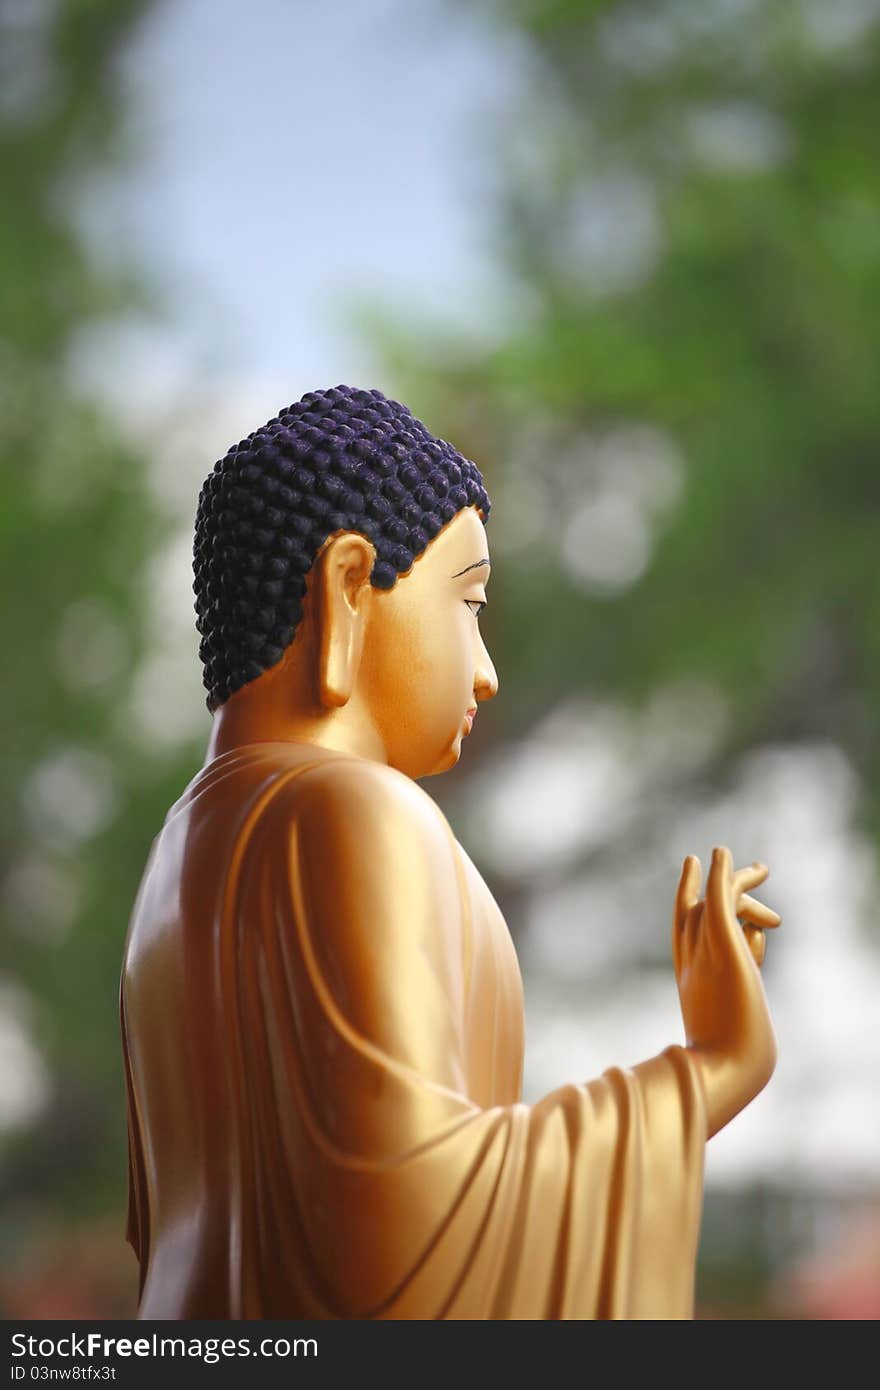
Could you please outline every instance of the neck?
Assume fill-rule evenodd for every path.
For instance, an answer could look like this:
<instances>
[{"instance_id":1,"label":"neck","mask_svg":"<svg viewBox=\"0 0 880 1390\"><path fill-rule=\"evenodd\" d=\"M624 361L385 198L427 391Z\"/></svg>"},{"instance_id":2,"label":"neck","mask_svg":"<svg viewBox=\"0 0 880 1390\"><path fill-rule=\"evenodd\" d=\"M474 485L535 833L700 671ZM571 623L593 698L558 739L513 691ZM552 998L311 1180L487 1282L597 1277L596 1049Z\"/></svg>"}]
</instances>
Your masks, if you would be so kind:
<instances>
[{"instance_id":1,"label":"neck","mask_svg":"<svg viewBox=\"0 0 880 1390\"><path fill-rule=\"evenodd\" d=\"M279 664L239 689L214 713L212 730L206 754L206 763L242 745L263 742L292 742L309 744L329 750L388 764L388 756L383 739L356 693L341 707L328 708L321 703L317 693L317 683L305 663L292 660L289 653Z\"/></svg>"}]
</instances>

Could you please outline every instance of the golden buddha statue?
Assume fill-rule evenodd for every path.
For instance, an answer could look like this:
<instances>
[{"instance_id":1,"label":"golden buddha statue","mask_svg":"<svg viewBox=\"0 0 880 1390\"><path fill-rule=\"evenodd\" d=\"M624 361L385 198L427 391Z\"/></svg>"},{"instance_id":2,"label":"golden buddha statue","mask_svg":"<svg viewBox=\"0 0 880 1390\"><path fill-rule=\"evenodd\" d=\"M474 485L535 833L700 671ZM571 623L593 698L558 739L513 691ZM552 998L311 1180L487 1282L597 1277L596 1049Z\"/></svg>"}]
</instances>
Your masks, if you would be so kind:
<instances>
[{"instance_id":1,"label":"golden buddha statue","mask_svg":"<svg viewBox=\"0 0 880 1390\"><path fill-rule=\"evenodd\" d=\"M677 1318L691 1316L705 1141L761 1090L774 1068L775 1044L758 967L775 914L748 894L768 873L760 864L734 872L727 850L715 850L703 900L699 861L686 860L673 912L673 955L687 1042L645 1062L556 1090L531 1107L522 1103L523 995L516 954L502 915L483 880L418 780L453 767L479 707L499 686L478 626L491 568L484 524L490 507L477 467L381 393L341 387L307 396L221 459L202 491L196 528L196 603L213 729L204 766L169 812L150 854L127 937L121 994L130 1151L128 1237L141 1263L141 1318Z\"/></svg>"}]
</instances>

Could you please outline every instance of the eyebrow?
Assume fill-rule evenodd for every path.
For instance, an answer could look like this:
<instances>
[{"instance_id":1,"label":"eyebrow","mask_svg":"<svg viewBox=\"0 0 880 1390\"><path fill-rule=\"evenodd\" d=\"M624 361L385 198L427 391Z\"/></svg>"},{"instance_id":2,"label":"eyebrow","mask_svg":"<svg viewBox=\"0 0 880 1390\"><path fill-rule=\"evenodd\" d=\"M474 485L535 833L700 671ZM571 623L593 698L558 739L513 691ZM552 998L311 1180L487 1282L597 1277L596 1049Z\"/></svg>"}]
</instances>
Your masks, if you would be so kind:
<instances>
[{"instance_id":1,"label":"eyebrow","mask_svg":"<svg viewBox=\"0 0 880 1390\"><path fill-rule=\"evenodd\" d=\"M454 578L458 577L474 569L484 566L490 566L490 561L488 558L484 558L475 562L451 577Z\"/></svg>"}]
</instances>

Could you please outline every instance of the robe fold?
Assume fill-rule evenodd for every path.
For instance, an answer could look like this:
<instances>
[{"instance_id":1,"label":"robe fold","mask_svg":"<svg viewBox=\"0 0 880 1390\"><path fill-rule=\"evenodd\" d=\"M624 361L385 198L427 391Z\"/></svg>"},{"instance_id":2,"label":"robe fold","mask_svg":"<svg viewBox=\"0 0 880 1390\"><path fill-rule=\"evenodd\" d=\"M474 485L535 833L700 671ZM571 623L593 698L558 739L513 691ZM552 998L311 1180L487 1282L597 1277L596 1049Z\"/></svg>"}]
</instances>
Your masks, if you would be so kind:
<instances>
[{"instance_id":1,"label":"robe fold","mask_svg":"<svg viewBox=\"0 0 880 1390\"><path fill-rule=\"evenodd\" d=\"M128 929L120 999L128 1110L130 1241L141 1264L141 1318L690 1318L702 1194L706 1107L695 1065L686 1048L672 1047L646 1063L556 1090L531 1107L520 1100L524 1038L522 986L514 947L499 908L436 805L416 783L387 767L300 743L254 743L222 755L204 767L169 813L151 852Z\"/></svg>"}]
</instances>

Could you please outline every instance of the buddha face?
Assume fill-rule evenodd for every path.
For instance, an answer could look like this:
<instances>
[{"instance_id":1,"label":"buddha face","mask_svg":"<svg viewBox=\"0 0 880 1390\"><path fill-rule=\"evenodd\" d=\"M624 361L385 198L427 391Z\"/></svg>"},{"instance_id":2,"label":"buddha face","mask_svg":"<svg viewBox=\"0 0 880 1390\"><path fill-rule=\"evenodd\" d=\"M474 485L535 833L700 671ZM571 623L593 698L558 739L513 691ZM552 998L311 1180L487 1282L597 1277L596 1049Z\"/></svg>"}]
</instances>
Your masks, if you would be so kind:
<instances>
[{"instance_id":1,"label":"buddha face","mask_svg":"<svg viewBox=\"0 0 880 1390\"><path fill-rule=\"evenodd\" d=\"M359 697L384 742L389 764L413 778L437 774L456 764L463 739L470 731L478 704L497 693L498 679L479 630L479 612L485 605L490 563L485 530L476 506L461 510L441 531L390 591L372 589L369 619L357 683Z\"/></svg>"}]
</instances>

